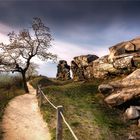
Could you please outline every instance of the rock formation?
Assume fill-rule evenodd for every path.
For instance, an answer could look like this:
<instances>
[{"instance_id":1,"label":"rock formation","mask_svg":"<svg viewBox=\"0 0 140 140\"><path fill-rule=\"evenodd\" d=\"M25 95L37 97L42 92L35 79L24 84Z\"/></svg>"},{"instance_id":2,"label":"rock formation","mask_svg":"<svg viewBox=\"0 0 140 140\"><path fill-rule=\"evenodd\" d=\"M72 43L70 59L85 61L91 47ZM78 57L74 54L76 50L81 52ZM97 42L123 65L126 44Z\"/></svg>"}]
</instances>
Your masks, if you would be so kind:
<instances>
[{"instance_id":1,"label":"rock formation","mask_svg":"<svg viewBox=\"0 0 140 140\"><path fill-rule=\"evenodd\" d=\"M119 56L125 54L132 54L133 57L133 54L140 52L140 38L135 38L135 39L128 41L117 44L116 45L109 48L110 53L109 58L110 61L112 61L117 57L115 56Z\"/></svg>"},{"instance_id":2,"label":"rock formation","mask_svg":"<svg viewBox=\"0 0 140 140\"><path fill-rule=\"evenodd\" d=\"M109 92L107 93L111 93L110 95L105 98L105 102L110 105L113 106L118 106L123 104L129 101L136 100L140 98L140 69L138 69L132 73L122 80L114 81L116 82L111 82L107 85L103 85L105 84L99 86L99 91L104 94L104 92L108 90Z\"/></svg>"},{"instance_id":3,"label":"rock formation","mask_svg":"<svg viewBox=\"0 0 140 140\"><path fill-rule=\"evenodd\" d=\"M57 75L56 76L58 80L67 80L71 79L70 74L70 66L66 63L68 62L64 60L60 60L58 65L57 68Z\"/></svg>"},{"instance_id":4,"label":"rock formation","mask_svg":"<svg viewBox=\"0 0 140 140\"><path fill-rule=\"evenodd\" d=\"M104 101L110 106L116 107L119 106L124 107L122 108L127 109L124 111L124 115L123 115L125 120L136 120L138 123L138 127L140 127L140 69L138 69L136 70L125 78L121 80L114 81L107 84L101 84L98 88L99 92L101 92L104 96L105 97Z\"/></svg>"},{"instance_id":5,"label":"rock formation","mask_svg":"<svg viewBox=\"0 0 140 140\"><path fill-rule=\"evenodd\" d=\"M135 39L117 44L109 48L110 53L107 55L100 58L97 57L99 56L93 55L83 55L75 57L74 58L71 62L71 67L73 78L74 81L78 81L96 78L101 78L103 79L111 76L112 75L129 74L131 73L138 68L140 68L140 38L137 38ZM66 72L62 72L64 67L61 67L61 65L62 64L58 65L58 72L57 77L61 79L65 79L65 78L63 78ZM69 74L69 66L68 69L66 68L68 71L68 76ZM70 79L68 77L66 76L67 77L66 79ZM67 62L62 62L62 63L66 63Z\"/></svg>"},{"instance_id":6,"label":"rock formation","mask_svg":"<svg viewBox=\"0 0 140 140\"><path fill-rule=\"evenodd\" d=\"M82 55L80 56L74 57L73 61L71 61L71 68L73 76L74 81L78 81L82 80L89 79L92 77L92 71L91 73L92 66L92 62L97 59L98 59L98 56L94 55Z\"/></svg>"}]
</instances>

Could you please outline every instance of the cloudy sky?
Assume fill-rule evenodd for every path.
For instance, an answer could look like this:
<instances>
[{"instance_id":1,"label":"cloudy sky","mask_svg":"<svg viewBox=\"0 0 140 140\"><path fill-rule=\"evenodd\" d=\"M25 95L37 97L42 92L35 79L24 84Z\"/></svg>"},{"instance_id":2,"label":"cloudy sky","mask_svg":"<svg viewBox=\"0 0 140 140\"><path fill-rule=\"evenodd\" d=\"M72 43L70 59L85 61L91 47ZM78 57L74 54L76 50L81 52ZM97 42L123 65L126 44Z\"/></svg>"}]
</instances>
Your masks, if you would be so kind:
<instances>
[{"instance_id":1,"label":"cloudy sky","mask_svg":"<svg viewBox=\"0 0 140 140\"><path fill-rule=\"evenodd\" d=\"M108 54L108 48L113 45L122 41L129 40L134 38L140 36L140 0L0 0L0 42L6 42L8 38L6 36L10 31L15 30L17 31L23 28L29 28L33 17L40 17L44 21L46 25L50 27L52 35L54 39L52 51L58 55L58 59L64 59L70 62L74 56L85 54L95 54L101 56ZM40 65L39 73L52 77L56 76L56 65L51 62L46 63L38 61Z\"/></svg>"}]
</instances>

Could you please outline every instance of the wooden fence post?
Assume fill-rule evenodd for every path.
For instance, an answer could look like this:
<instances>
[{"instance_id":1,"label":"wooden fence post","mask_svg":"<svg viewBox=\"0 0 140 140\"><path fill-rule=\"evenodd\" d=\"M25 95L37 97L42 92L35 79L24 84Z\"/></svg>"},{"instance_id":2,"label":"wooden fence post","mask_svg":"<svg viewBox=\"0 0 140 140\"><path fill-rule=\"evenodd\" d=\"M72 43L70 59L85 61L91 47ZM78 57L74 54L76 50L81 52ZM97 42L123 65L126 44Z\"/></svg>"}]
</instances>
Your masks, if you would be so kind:
<instances>
[{"instance_id":1,"label":"wooden fence post","mask_svg":"<svg viewBox=\"0 0 140 140\"><path fill-rule=\"evenodd\" d=\"M43 96L40 89L39 90L39 107L43 106L42 105L43 99L42 95Z\"/></svg>"},{"instance_id":2,"label":"wooden fence post","mask_svg":"<svg viewBox=\"0 0 140 140\"><path fill-rule=\"evenodd\" d=\"M38 97L39 91L39 87L37 85L36 94L37 98Z\"/></svg>"},{"instance_id":3,"label":"wooden fence post","mask_svg":"<svg viewBox=\"0 0 140 140\"><path fill-rule=\"evenodd\" d=\"M63 132L62 123L62 117L60 113L61 112L63 111L63 106L57 106L57 120L56 133L56 140L62 140L62 130Z\"/></svg>"}]
</instances>

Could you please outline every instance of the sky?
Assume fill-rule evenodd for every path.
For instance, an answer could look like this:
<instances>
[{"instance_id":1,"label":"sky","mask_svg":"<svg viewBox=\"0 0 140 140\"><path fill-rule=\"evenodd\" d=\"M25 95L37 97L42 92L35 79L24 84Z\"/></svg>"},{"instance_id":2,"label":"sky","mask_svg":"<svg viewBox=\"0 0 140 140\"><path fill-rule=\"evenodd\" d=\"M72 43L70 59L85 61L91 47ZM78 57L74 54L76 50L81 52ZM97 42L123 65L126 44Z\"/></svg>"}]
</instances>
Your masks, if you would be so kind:
<instances>
[{"instance_id":1,"label":"sky","mask_svg":"<svg viewBox=\"0 0 140 140\"><path fill-rule=\"evenodd\" d=\"M7 34L11 31L18 31L23 28L28 28L31 26L32 18L35 17L40 17L47 26L50 27L51 33L54 40L52 43L52 47L50 51L58 55L58 60L67 60L69 64L73 57L80 55L95 54L101 56L109 54L108 48L120 42L130 40L136 37L140 37L140 0L0 0L0 42L8 42ZM57 68L57 64L55 64L49 61L47 62L42 62L36 59L35 62L39 63L39 74L45 75L49 77L55 77Z\"/></svg>"}]
</instances>

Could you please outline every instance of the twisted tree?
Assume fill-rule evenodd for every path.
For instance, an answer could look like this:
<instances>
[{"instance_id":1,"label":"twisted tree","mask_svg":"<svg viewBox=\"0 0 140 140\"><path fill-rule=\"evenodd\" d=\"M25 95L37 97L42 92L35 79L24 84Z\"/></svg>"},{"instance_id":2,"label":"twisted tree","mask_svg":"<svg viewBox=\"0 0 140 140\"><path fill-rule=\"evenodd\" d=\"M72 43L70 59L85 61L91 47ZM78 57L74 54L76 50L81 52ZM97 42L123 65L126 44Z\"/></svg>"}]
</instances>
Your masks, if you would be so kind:
<instances>
[{"instance_id":1,"label":"twisted tree","mask_svg":"<svg viewBox=\"0 0 140 140\"><path fill-rule=\"evenodd\" d=\"M56 60L57 56L49 52L48 50L51 46L51 42L52 38L50 33L50 29L46 26L45 26L40 18L33 18L32 27L29 29L24 29L19 32L20 33L11 32L8 34L10 42L8 45L3 43L0 44L0 69L3 70L8 71L17 72L21 73L23 80L24 88L27 93L29 92L27 84L26 74L30 66L32 58L36 56L40 59L44 61L49 60L47 59Z\"/></svg>"}]
</instances>

